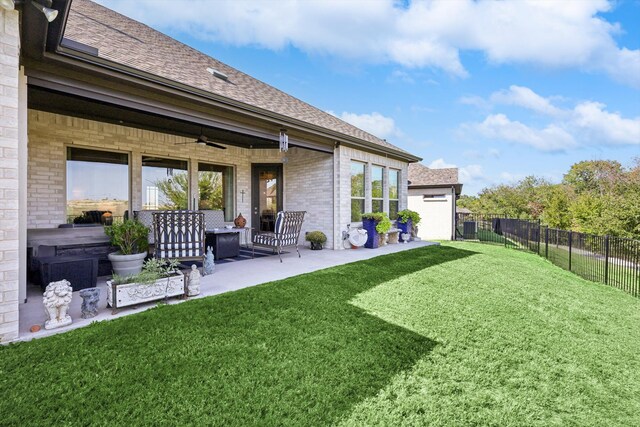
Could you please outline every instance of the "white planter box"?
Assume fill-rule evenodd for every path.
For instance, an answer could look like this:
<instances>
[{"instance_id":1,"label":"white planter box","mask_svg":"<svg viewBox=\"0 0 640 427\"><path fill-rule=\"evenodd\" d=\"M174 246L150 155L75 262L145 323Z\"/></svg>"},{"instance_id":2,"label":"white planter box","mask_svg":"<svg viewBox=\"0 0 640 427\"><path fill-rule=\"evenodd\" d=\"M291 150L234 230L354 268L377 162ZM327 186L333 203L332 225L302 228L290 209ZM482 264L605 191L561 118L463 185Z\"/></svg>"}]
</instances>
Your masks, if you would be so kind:
<instances>
[{"instance_id":1,"label":"white planter box","mask_svg":"<svg viewBox=\"0 0 640 427\"><path fill-rule=\"evenodd\" d=\"M178 270L174 275L167 278L160 279L153 283L135 283L114 285L111 281L107 281L107 304L115 310L124 307L181 295L185 294L184 276L182 272Z\"/></svg>"}]
</instances>

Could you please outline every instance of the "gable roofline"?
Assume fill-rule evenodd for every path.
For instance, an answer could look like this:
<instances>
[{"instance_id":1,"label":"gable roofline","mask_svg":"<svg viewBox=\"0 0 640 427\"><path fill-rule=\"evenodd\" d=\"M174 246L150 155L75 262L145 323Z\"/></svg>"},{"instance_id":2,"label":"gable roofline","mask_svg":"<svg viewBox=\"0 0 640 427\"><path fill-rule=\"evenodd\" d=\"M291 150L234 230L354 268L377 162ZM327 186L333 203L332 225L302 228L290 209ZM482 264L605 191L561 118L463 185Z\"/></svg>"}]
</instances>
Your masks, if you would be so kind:
<instances>
[{"instance_id":1,"label":"gable roofline","mask_svg":"<svg viewBox=\"0 0 640 427\"><path fill-rule=\"evenodd\" d=\"M410 163L420 161L421 158L389 144L385 145L372 142L316 124L250 104L210 91L205 90L129 66L106 58L88 54L69 45L65 46L62 35L65 30L72 0L55 0L54 4L60 12L57 25L49 25L46 37L46 51L38 58L31 54L31 61L45 60L47 63L56 62L65 67L71 67L84 70L88 73L110 79L116 78L137 86L153 86L155 90L174 96L178 95L187 99L191 99L236 113L262 120L278 128L294 129L312 134L331 141L336 145L340 144L402 160Z\"/></svg>"}]
</instances>

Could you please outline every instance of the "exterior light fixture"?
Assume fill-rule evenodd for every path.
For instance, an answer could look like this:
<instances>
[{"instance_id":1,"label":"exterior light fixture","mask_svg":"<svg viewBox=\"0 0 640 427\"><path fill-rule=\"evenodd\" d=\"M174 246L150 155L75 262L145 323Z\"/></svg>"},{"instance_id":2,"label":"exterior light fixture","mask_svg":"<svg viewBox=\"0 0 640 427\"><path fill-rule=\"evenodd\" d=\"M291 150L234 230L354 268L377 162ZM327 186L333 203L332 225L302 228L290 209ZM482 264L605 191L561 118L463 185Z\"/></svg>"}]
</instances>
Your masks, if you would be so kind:
<instances>
[{"instance_id":1,"label":"exterior light fixture","mask_svg":"<svg viewBox=\"0 0 640 427\"><path fill-rule=\"evenodd\" d=\"M58 15L58 11L49 7L47 7L41 4L36 2L35 0L31 0L31 4L37 9L41 11L44 15L48 22L53 22L51 21L55 20ZM51 0L45 0L45 1L50 7L52 4Z\"/></svg>"},{"instance_id":2,"label":"exterior light fixture","mask_svg":"<svg viewBox=\"0 0 640 427\"><path fill-rule=\"evenodd\" d=\"M288 141L288 137L286 129L282 129L280 130L279 141L279 150L282 152L287 152L288 150L288 146L289 142Z\"/></svg>"},{"instance_id":3,"label":"exterior light fixture","mask_svg":"<svg viewBox=\"0 0 640 427\"><path fill-rule=\"evenodd\" d=\"M0 0L0 7L6 10L13 10L15 9L15 5L13 0Z\"/></svg>"}]
</instances>

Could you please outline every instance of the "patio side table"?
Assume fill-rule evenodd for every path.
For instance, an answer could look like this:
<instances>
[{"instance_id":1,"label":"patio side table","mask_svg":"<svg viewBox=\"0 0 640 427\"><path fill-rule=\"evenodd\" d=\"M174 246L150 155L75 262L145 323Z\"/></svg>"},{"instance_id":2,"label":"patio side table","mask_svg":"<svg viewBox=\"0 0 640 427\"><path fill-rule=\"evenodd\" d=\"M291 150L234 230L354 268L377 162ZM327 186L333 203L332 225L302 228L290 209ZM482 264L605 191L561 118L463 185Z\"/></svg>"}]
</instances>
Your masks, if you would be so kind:
<instances>
[{"instance_id":1,"label":"patio side table","mask_svg":"<svg viewBox=\"0 0 640 427\"><path fill-rule=\"evenodd\" d=\"M227 228L218 228L214 229L206 230L206 247L213 247L214 259L217 260L227 258L237 257L239 254L240 245L239 240L241 229Z\"/></svg>"}]
</instances>

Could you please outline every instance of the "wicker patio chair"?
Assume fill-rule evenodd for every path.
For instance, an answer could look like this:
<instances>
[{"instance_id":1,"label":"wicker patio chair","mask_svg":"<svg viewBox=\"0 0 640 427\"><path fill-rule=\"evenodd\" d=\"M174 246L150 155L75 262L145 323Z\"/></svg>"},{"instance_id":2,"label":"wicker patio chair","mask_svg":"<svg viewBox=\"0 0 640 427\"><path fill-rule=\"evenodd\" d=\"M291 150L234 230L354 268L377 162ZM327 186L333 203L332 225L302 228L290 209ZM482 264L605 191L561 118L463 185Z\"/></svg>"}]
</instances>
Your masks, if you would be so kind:
<instances>
[{"instance_id":1,"label":"wicker patio chair","mask_svg":"<svg viewBox=\"0 0 640 427\"><path fill-rule=\"evenodd\" d=\"M281 253L283 248L295 246L298 256L301 257L298 246L299 236L306 212L304 211L282 211L277 214L275 223L274 232L265 232L257 234L253 236L253 246L252 259L255 254L255 247L258 246L270 248L277 252L282 263Z\"/></svg>"}]
</instances>

